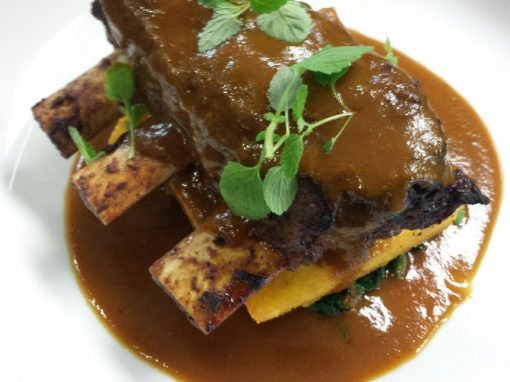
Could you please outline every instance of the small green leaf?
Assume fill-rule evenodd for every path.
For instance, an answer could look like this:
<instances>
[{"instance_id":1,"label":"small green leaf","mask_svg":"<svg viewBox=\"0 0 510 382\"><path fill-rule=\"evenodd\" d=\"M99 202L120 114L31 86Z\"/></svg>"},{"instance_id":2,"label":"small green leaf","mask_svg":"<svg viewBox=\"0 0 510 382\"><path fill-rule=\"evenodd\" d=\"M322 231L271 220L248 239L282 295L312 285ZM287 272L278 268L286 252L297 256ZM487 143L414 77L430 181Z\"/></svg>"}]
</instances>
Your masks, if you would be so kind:
<instances>
[{"instance_id":1,"label":"small green leaf","mask_svg":"<svg viewBox=\"0 0 510 382\"><path fill-rule=\"evenodd\" d=\"M464 206L459 209L454 220L454 225L459 226L462 224L466 216L466 209Z\"/></svg>"},{"instance_id":2,"label":"small green leaf","mask_svg":"<svg viewBox=\"0 0 510 382\"><path fill-rule=\"evenodd\" d=\"M298 187L296 178L291 178L287 177L283 168L279 166L270 169L266 175L263 184L263 193L265 202L271 211L277 215L281 215L289 209L293 202L297 192Z\"/></svg>"},{"instance_id":3,"label":"small green leaf","mask_svg":"<svg viewBox=\"0 0 510 382\"><path fill-rule=\"evenodd\" d=\"M261 14L270 13L276 11L286 4L288 0L250 0L250 5L252 10L256 13Z\"/></svg>"},{"instance_id":4,"label":"small green leaf","mask_svg":"<svg viewBox=\"0 0 510 382\"><path fill-rule=\"evenodd\" d=\"M226 0L198 0L199 3L203 6L207 8L213 9L217 8L218 5L223 4L227 2Z\"/></svg>"},{"instance_id":5,"label":"small green leaf","mask_svg":"<svg viewBox=\"0 0 510 382\"><path fill-rule=\"evenodd\" d=\"M326 47L316 54L306 59L299 63L294 65L294 68L298 69L301 73L307 70L314 72L320 72L324 74L331 75L336 73L340 73L351 66L356 61L360 59L365 54L372 52L374 48L370 46L342 46L340 47Z\"/></svg>"},{"instance_id":6,"label":"small green leaf","mask_svg":"<svg viewBox=\"0 0 510 382\"><path fill-rule=\"evenodd\" d=\"M310 33L312 29L313 23L307 12L299 2L291 0L276 11L269 13L263 14L257 17L257 23L262 31L277 39L292 43L302 42Z\"/></svg>"},{"instance_id":7,"label":"small green leaf","mask_svg":"<svg viewBox=\"0 0 510 382\"><path fill-rule=\"evenodd\" d=\"M86 163L89 164L98 159L99 159L105 155L105 151L96 152L96 150L84 139L76 128L71 126L68 130L70 136Z\"/></svg>"},{"instance_id":8,"label":"small green leaf","mask_svg":"<svg viewBox=\"0 0 510 382\"><path fill-rule=\"evenodd\" d=\"M323 149L324 153L329 154L333 151L334 145L334 140L332 139L328 141L323 145Z\"/></svg>"},{"instance_id":9,"label":"small green leaf","mask_svg":"<svg viewBox=\"0 0 510 382\"><path fill-rule=\"evenodd\" d=\"M267 133L267 131L263 130L265 131L260 132L256 137L256 141L259 142L260 142L264 141ZM282 137L275 133L273 133L273 139L274 143L277 143L281 138Z\"/></svg>"},{"instance_id":10,"label":"small green leaf","mask_svg":"<svg viewBox=\"0 0 510 382\"><path fill-rule=\"evenodd\" d=\"M385 59L391 63L392 65L397 66L398 64L398 57L395 56L393 52L393 50L390 39L388 38L387 37L384 47L386 54Z\"/></svg>"},{"instance_id":11,"label":"small green leaf","mask_svg":"<svg viewBox=\"0 0 510 382\"><path fill-rule=\"evenodd\" d=\"M341 313L349 311L349 307L345 303L346 298L347 300L348 295L348 291L346 290L339 293L328 295L322 298L310 306L310 309L315 312L319 313L333 317Z\"/></svg>"},{"instance_id":12,"label":"small green leaf","mask_svg":"<svg viewBox=\"0 0 510 382\"><path fill-rule=\"evenodd\" d=\"M268 98L271 106L274 110L278 110L281 105L283 111L289 110L294 104L296 99L296 95L303 82L301 77L287 66L282 66L276 73L271 80L268 94Z\"/></svg>"},{"instance_id":13,"label":"small green leaf","mask_svg":"<svg viewBox=\"0 0 510 382\"><path fill-rule=\"evenodd\" d=\"M243 8L244 7L225 2L216 5L213 16L211 19L200 33L199 36L198 48L199 52L204 52L212 49L222 44L238 33L239 33L244 23L237 17L243 12Z\"/></svg>"},{"instance_id":14,"label":"small green leaf","mask_svg":"<svg viewBox=\"0 0 510 382\"><path fill-rule=\"evenodd\" d=\"M251 220L259 220L264 218L268 215L270 211L264 200L263 184L260 175L260 170L259 166L251 167L247 167L235 162L229 162L225 167L220 183L220 191L223 198L231 210L238 215L242 216Z\"/></svg>"},{"instance_id":15,"label":"small green leaf","mask_svg":"<svg viewBox=\"0 0 510 382\"><path fill-rule=\"evenodd\" d=\"M285 145L280 159L280 163L284 173L289 179L293 178L297 175L304 150L304 145L303 140L301 135L291 134L285 143Z\"/></svg>"},{"instance_id":16,"label":"small green leaf","mask_svg":"<svg viewBox=\"0 0 510 382\"><path fill-rule=\"evenodd\" d=\"M315 82L321 85L329 85L334 84L349 71L349 68L345 68L344 70L338 73L328 74L330 75L319 72L315 72L314 75Z\"/></svg>"},{"instance_id":17,"label":"small green leaf","mask_svg":"<svg viewBox=\"0 0 510 382\"><path fill-rule=\"evenodd\" d=\"M292 108L294 118L296 122L297 122L304 117L303 116L308 95L308 86L303 84L299 88L297 92L295 102Z\"/></svg>"},{"instance_id":18,"label":"small green leaf","mask_svg":"<svg viewBox=\"0 0 510 382\"><path fill-rule=\"evenodd\" d=\"M135 78L133 69L129 65L122 63L114 63L107 71L104 86L106 96L110 101L128 103L134 95L135 89Z\"/></svg>"}]
</instances>

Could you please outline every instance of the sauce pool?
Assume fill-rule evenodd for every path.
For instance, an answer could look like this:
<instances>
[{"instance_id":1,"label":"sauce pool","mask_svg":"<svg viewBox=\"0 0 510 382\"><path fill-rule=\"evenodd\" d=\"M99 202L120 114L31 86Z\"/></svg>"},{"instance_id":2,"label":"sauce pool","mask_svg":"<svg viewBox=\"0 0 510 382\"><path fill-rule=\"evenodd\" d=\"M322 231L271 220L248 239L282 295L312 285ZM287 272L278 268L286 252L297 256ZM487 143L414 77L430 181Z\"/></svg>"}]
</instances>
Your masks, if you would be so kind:
<instances>
[{"instance_id":1,"label":"sauce pool","mask_svg":"<svg viewBox=\"0 0 510 382\"><path fill-rule=\"evenodd\" d=\"M379 290L366 296L356 309L334 318L326 317L305 309L299 309L283 317L261 325L255 324L243 308L209 336L205 336L192 326L172 300L151 280L148 267L192 230L177 202L160 190L154 192L108 227L104 227L85 207L77 193L68 188L66 199L66 226L69 249L78 279L86 297L106 327L135 354L178 379L191 382L206 381L280 381L285 380L308 381L355 381L371 378L388 371L417 354L457 305L469 295L471 283L488 243L500 204L501 178L497 156L489 135L479 117L463 98L441 79L416 62L398 52L399 65L421 83L432 107L443 122L449 140L449 156L454 166L462 168L491 200L490 206L469 206L469 219L461 226L452 226L427 244L427 250L412 255L409 270L404 280L384 279ZM353 31L354 36L361 44L374 45L379 52L383 52L382 44Z\"/></svg>"}]
</instances>

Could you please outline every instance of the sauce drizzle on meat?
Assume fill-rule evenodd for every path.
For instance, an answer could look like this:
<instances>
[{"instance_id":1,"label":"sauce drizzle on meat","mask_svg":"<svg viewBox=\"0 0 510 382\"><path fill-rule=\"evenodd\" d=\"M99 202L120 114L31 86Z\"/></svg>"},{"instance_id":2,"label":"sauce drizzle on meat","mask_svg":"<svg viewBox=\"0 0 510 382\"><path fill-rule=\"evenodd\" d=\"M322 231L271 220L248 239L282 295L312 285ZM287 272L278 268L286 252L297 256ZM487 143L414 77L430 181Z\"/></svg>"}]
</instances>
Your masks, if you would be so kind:
<instances>
[{"instance_id":1,"label":"sauce drizzle on meat","mask_svg":"<svg viewBox=\"0 0 510 382\"><path fill-rule=\"evenodd\" d=\"M330 318L302 309L262 325L256 325L244 310L238 312L209 336L205 336L192 327L178 308L152 280L147 270L150 265L189 232L191 228L176 202L161 191L156 191L108 227L104 227L86 208L74 191L68 189L66 205L67 236L71 255L77 276L87 298L100 318L116 337L137 355L179 379L187 381L278 381L285 380L308 381L352 381L369 378L391 369L414 355L432 336L440 324L469 293L471 281L481 260L496 219L501 191L501 179L498 161L490 138L481 120L463 98L440 79L420 65L399 53L400 66L421 82L433 108L442 120L449 140L449 155L452 162L476 180L482 192L491 199L491 205L470 206L468 222L462 227L452 226L429 244L426 252L414 253L406 280L386 279L379 290L370 294L357 308L336 318ZM382 52L382 44L354 32L354 37L361 43L374 45Z\"/></svg>"}]
</instances>

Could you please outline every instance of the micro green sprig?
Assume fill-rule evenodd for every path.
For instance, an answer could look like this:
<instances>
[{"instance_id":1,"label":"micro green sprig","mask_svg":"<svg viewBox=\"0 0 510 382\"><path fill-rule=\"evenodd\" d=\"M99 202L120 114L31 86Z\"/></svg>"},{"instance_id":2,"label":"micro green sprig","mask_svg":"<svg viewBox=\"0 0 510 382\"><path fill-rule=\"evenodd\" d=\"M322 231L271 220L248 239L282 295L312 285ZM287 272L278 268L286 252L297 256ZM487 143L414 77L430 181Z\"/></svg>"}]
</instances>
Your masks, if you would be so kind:
<instances>
[{"instance_id":1,"label":"micro green sprig","mask_svg":"<svg viewBox=\"0 0 510 382\"><path fill-rule=\"evenodd\" d=\"M373 51L373 47L365 46L344 46L342 47L327 47L316 54L290 67L284 66L279 69L271 80L268 93L268 99L273 112L266 114L265 118L269 123L264 131L257 135L256 141L264 142L258 163L251 168L235 162L229 162L225 167L220 183L220 191L227 204L234 213L252 220L257 220L267 217L269 213L281 215L289 209L293 202L298 190L297 177L299 167L304 151L304 139L309 136L318 128L331 122L343 119L347 120L334 137L325 144L324 151L329 154L333 149L335 144L356 114L348 108L335 86L339 78L346 74L350 66L364 55ZM308 122L304 117L309 89L302 79L305 72L313 72L318 84L331 86L333 95L340 105L341 109L339 113L315 122ZM278 165L269 169L263 179L261 175L261 168L265 161L274 159L281 148L282 150ZM283 134L276 133L279 129L284 130Z\"/></svg>"},{"instance_id":2,"label":"micro green sprig","mask_svg":"<svg viewBox=\"0 0 510 382\"><path fill-rule=\"evenodd\" d=\"M219 46L240 32L244 25L241 16L250 10L257 14L256 23L263 32L277 39L292 43L303 41L311 32L313 24L311 19L304 7L299 2L292 0L198 0L202 6L213 10L213 15L199 35L198 48L199 52L206 52Z\"/></svg>"},{"instance_id":3,"label":"micro green sprig","mask_svg":"<svg viewBox=\"0 0 510 382\"><path fill-rule=\"evenodd\" d=\"M134 158L136 151L135 131L138 126L147 112L146 106L142 104L132 104L131 101L135 92L135 80L134 71L129 65L122 63L114 63L107 71L104 84L105 95L110 101L122 103L119 110L123 115L127 116L127 120L125 125L126 129L129 133L130 144L129 157L130 159ZM70 136L86 163L89 164L101 158L107 154L104 150L97 152L92 145L83 138L77 128L70 126L68 130Z\"/></svg>"},{"instance_id":4,"label":"micro green sprig","mask_svg":"<svg viewBox=\"0 0 510 382\"><path fill-rule=\"evenodd\" d=\"M130 159L134 158L136 151L136 136L135 131L138 126L147 112L147 107L143 104L132 104L132 99L135 93L135 77L133 68L127 64L121 63L114 63L107 71L104 85L106 97L111 101L121 103L119 110L123 115L127 116L126 128L129 133L130 146L129 155Z\"/></svg>"}]
</instances>

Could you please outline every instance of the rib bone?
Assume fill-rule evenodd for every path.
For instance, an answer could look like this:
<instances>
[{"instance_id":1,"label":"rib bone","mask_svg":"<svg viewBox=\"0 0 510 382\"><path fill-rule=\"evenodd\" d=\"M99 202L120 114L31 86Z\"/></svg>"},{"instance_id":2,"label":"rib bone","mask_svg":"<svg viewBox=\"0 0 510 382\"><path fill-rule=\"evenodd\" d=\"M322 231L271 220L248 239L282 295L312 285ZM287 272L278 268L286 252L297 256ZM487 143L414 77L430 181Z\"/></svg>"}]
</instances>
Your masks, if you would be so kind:
<instances>
[{"instance_id":1,"label":"rib bone","mask_svg":"<svg viewBox=\"0 0 510 382\"><path fill-rule=\"evenodd\" d=\"M47 135L59 151L63 157L68 158L78 150L68 134L68 126L75 126L84 138L88 140L92 138L105 128L112 125L119 117L118 105L108 100L104 94L104 79L107 68L113 63L121 59L121 52L114 52L94 67L52 95L42 100L32 107L32 111L41 128Z\"/></svg>"}]
</instances>

